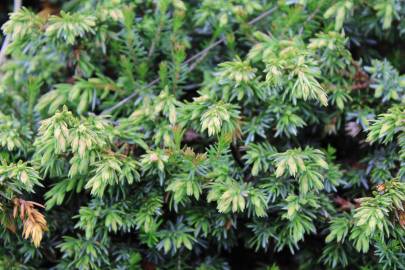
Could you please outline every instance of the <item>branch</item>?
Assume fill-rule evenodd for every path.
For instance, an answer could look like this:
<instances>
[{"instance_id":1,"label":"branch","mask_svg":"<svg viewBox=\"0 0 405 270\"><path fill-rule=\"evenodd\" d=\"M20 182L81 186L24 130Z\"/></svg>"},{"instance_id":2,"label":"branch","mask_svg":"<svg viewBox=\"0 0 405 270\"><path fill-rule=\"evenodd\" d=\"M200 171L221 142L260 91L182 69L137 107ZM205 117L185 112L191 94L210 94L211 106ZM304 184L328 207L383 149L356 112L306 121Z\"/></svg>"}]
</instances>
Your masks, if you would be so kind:
<instances>
[{"instance_id":1,"label":"branch","mask_svg":"<svg viewBox=\"0 0 405 270\"><path fill-rule=\"evenodd\" d=\"M6 58L6 51L8 46L10 42L10 37L8 34L5 38L0 51L0 66L5 62ZM16 12L21 9L22 4L22 0L14 0L14 3L13 12Z\"/></svg>"},{"instance_id":2,"label":"branch","mask_svg":"<svg viewBox=\"0 0 405 270\"><path fill-rule=\"evenodd\" d=\"M219 45L225 41L225 37L222 37L216 41L212 43L206 48L194 55L187 59L182 65L189 65L189 70L188 68L187 73L193 71L197 64L201 62L211 49L212 49ZM136 96L138 92L134 92L116 104L109 108L104 110L100 115L105 115L110 113L116 109L122 106L128 102ZM275 11L278 7L274 7L259 15L253 19L248 22L248 25L253 25L260 21ZM160 80L160 78L157 78L143 87L146 88L156 85ZM191 63L195 61L192 65Z\"/></svg>"},{"instance_id":3,"label":"branch","mask_svg":"<svg viewBox=\"0 0 405 270\"><path fill-rule=\"evenodd\" d=\"M108 114L118 108L122 106L128 102L132 99L137 95L137 92L134 92L116 104L109 108L105 110L101 113L101 115L105 115ZM149 83L145 86L143 87L146 88L153 86L159 82L161 80L158 78Z\"/></svg>"}]
</instances>

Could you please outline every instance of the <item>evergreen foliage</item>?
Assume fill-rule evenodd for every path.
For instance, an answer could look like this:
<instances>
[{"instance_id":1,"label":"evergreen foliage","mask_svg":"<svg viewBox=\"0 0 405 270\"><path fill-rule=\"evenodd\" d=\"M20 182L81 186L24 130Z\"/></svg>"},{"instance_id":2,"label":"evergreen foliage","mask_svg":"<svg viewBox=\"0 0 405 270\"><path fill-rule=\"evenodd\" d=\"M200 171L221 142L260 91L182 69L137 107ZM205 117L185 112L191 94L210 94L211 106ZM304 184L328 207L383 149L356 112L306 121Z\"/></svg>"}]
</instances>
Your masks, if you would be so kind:
<instances>
[{"instance_id":1,"label":"evergreen foliage","mask_svg":"<svg viewBox=\"0 0 405 270\"><path fill-rule=\"evenodd\" d=\"M12 12L1 28L11 41L6 49L7 59L0 68L0 269L269 269L405 269L405 77L404 73L405 5L404 0L308 0L286 1L249 0L72 0L44 2Z\"/></svg>"}]
</instances>

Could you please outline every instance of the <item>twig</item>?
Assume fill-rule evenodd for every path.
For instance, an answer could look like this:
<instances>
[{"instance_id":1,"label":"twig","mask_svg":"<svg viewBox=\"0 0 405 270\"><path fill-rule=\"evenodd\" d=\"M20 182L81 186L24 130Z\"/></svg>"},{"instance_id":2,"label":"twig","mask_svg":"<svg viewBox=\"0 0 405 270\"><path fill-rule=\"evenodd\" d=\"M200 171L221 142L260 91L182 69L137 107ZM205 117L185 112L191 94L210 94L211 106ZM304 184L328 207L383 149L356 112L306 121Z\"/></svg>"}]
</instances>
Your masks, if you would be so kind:
<instances>
[{"instance_id":1,"label":"twig","mask_svg":"<svg viewBox=\"0 0 405 270\"><path fill-rule=\"evenodd\" d=\"M196 83L192 84L186 85L182 87L184 90L191 90L199 87L203 84L199 83Z\"/></svg>"},{"instance_id":2,"label":"twig","mask_svg":"<svg viewBox=\"0 0 405 270\"><path fill-rule=\"evenodd\" d=\"M137 92L134 92L122 100L111 107L105 110L100 114L103 115L104 115L109 113L117 108L118 108L125 104L135 97L137 94ZM154 80L146 85L144 88L147 88L153 86L159 82L161 80L158 78Z\"/></svg>"},{"instance_id":3,"label":"twig","mask_svg":"<svg viewBox=\"0 0 405 270\"><path fill-rule=\"evenodd\" d=\"M206 48L194 55L187 59L182 65L188 65L195 60L197 62L189 66L188 72L192 71L196 66L208 53L209 51L225 41L225 37L221 37L220 39L216 41L211 44ZM109 108L101 112L101 115L105 115L124 105L136 96L138 92L134 92L116 104ZM266 17L275 11L278 7L274 7L259 15L253 19L248 22L248 25L253 25ZM161 78L157 78L143 87L147 88L153 86L159 82Z\"/></svg>"},{"instance_id":4,"label":"twig","mask_svg":"<svg viewBox=\"0 0 405 270\"><path fill-rule=\"evenodd\" d=\"M192 62L196 59L197 59L201 56L204 55L212 49L220 44L225 41L225 37L223 37L221 38L215 42L211 44L206 48L194 55L185 61L184 64L187 65Z\"/></svg>"},{"instance_id":5,"label":"twig","mask_svg":"<svg viewBox=\"0 0 405 270\"><path fill-rule=\"evenodd\" d=\"M302 26L299 31L300 36L301 35L304 29L304 27L308 22L312 20L319 11L320 9L320 5L318 5L316 9L310 14L302 25Z\"/></svg>"},{"instance_id":6,"label":"twig","mask_svg":"<svg viewBox=\"0 0 405 270\"><path fill-rule=\"evenodd\" d=\"M208 46L208 47L196 54L191 57L184 62L186 65L190 63L201 56L205 55L212 49L220 44L225 41L225 37L221 37L220 39L213 43ZM276 7L273 7L273 8L261 14L255 18L248 22L248 25L253 25L264 18L269 15L276 10Z\"/></svg>"},{"instance_id":7,"label":"twig","mask_svg":"<svg viewBox=\"0 0 405 270\"><path fill-rule=\"evenodd\" d=\"M150 59L154 52L156 44L159 43L160 38L164 22L164 18L162 13L161 15L160 13L159 24L154 40L152 42L150 49L148 53L148 59L149 57Z\"/></svg>"},{"instance_id":8,"label":"twig","mask_svg":"<svg viewBox=\"0 0 405 270\"><path fill-rule=\"evenodd\" d=\"M187 72L190 72L194 70L200 62L204 60L204 59L208 54L208 50L206 53L202 55L191 64L188 69Z\"/></svg>"},{"instance_id":9,"label":"twig","mask_svg":"<svg viewBox=\"0 0 405 270\"><path fill-rule=\"evenodd\" d=\"M250 25L252 25L258 22L272 13L277 9L277 6L276 6L261 14L250 21L247 23Z\"/></svg>"},{"instance_id":10,"label":"twig","mask_svg":"<svg viewBox=\"0 0 405 270\"><path fill-rule=\"evenodd\" d=\"M6 58L6 51L8 46L10 42L10 35L6 35L6 36L2 45L0 52L0 66L5 62ZM14 3L13 12L16 12L21 9L22 4L22 0L14 0Z\"/></svg>"}]
</instances>

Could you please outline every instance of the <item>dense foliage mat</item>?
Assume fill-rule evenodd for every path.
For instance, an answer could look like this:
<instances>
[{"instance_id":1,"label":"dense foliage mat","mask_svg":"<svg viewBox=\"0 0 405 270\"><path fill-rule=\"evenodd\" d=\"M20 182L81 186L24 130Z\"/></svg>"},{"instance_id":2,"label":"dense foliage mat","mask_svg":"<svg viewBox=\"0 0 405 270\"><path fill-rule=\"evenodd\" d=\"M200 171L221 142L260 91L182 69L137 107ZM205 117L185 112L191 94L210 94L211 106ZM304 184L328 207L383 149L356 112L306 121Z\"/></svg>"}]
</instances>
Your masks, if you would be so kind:
<instances>
[{"instance_id":1,"label":"dense foliage mat","mask_svg":"<svg viewBox=\"0 0 405 270\"><path fill-rule=\"evenodd\" d=\"M292 1L240 0L73 0L69 1L42 1L16 10L2 26L5 47L1 54L0 100L0 269L330 269L405 269L405 77L400 75L405 69L405 2L401 0L300 0Z\"/></svg>"}]
</instances>

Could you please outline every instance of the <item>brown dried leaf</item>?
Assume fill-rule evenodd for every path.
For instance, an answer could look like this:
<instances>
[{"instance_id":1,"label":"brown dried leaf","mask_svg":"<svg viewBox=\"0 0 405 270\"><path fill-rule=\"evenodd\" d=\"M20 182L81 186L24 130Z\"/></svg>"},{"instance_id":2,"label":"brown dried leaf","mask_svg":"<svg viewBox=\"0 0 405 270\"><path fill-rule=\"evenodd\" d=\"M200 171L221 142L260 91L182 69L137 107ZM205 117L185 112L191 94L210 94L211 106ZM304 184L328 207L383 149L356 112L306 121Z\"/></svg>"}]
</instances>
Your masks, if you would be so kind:
<instances>
[{"instance_id":1,"label":"brown dried leaf","mask_svg":"<svg viewBox=\"0 0 405 270\"><path fill-rule=\"evenodd\" d=\"M35 247L39 246L43 236L43 233L48 230L46 220L43 214L36 209L35 206L43 207L42 205L37 203L16 198L13 200L14 206L13 213L13 217L16 218L18 214L18 208L20 212L19 218L23 221L23 237L26 239L31 238L33 243L34 243Z\"/></svg>"}]
</instances>

